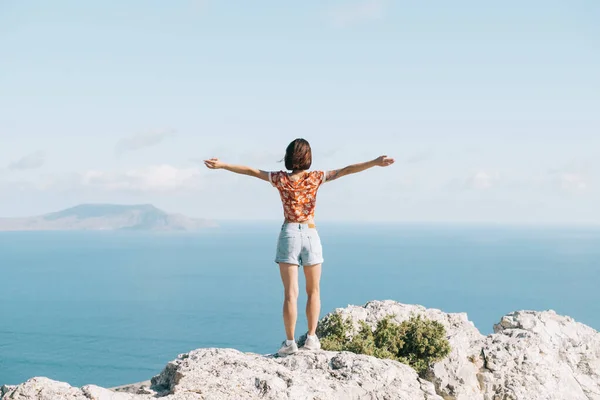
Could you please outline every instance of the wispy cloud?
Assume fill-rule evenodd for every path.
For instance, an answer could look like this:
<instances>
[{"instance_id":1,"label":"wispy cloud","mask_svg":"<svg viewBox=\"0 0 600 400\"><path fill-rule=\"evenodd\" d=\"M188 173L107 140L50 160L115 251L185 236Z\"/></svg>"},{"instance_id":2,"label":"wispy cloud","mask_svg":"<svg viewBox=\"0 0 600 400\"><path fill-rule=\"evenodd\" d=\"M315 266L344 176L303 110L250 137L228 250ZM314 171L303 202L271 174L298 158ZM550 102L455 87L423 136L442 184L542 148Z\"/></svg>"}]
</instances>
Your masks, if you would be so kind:
<instances>
[{"instance_id":1,"label":"wispy cloud","mask_svg":"<svg viewBox=\"0 0 600 400\"><path fill-rule=\"evenodd\" d=\"M472 176L467 179L465 186L468 188L482 190L489 189L493 187L498 177L491 174L485 171L481 170Z\"/></svg>"},{"instance_id":2,"label":"wispy cloud","mask_svg":"<svg viewBox=\"0 0 600 400\"><path fill-rule=\"evenodd\" d=\"M452 190L488 190L498 185L500 181L500 175L496 173L489 172L485 170L479 170L466 178L460 179L454 179L448 183L447 187Z\"/></svg>"},{"instance_id":3,"label":"wispy cloud","mask_svg":"<svg viewBox=\"0 0 600 400\"><path fill-rule=\"evenodd\" d=\"M23 170L36 169L40 168L45 164L46 158L45 153L39 150L38 152L27 155L16 161L12 162L8 165L8 169L13 170Z\"/></svg>"},{"instance_id":4,"label":"wispy cloud","mask_svg":"<svg viewBox=\"0 0 600 400\"><path fill-rule=\"evenodd\" d=\"M175 135L174 130L162 130L160 131L156 131L148 132L121 139L117 144L115 149L117 154L121 155L126 152L139 150L145 148L157 145L167 138Z\"/></svg>"},{"instance_id":5,"label":"wispy cloud","mask_svg":"<svg viewBox=\"0 0 600 400\"><path fill-rule=\"evenodd\" d=\"M69 192L84 191L142 193L156 192L165 193L199 189L203 181L200 167L178 167L166 164L124 170L90 170L80 173L59 174L47 175L43 177L37 182L32 183L37 190L44 191L62 191Z\"/></svg>"},{"instance_id":6,"label":"wispy cloud","mask_svg":"<svg viewBox=\"0 0 600 400\"><path fill-rule=\"evenodd\" d=\"M94 170L88 171L81 175L80 184L85 187L94 188L107 191L146 192L167 192L198 188L200 183L200 168L180 168L170 165L160 165L122 171L104 171Z\"/></svg>"},{"instance_id":7,"label":"wispy cloud","mask_svg":"<svg viewBox=\"0 0 600 400\"><path fill-rule=\"evenodd\" d=\"M588 178L582 174L578 173L570 172L560 172L562 173L555 174L554 181L557 187L566 192L579 193L585 192L589 186Z\"/></svg>"},{"instance_id":8,"label":"wispy cloud","mask_svg":"<svg viewBox=\"0 0 600 400\"><path fill-rule=\"evenodd\" d=\"M368 21L377 20L383 18L386 4L386 0L363 0L359 1L355 1L338 7L329 12L329 17L331 21L335 26L344 27L354 25Z\"/></svg>"},{"instance_id":9,"label":"wispy cloud","mask_svg":"<svg viewBox=\"0 0 600 400\"><path fill-rule=\"evenodd\" d=\"M590 164L586 163L576 162L571 162L563 168L552 169L548 171L550 181L555 187L564 192L577 193L584 193L590 188L591 184L590 176L591 172Z\"/></svg>"}]
</instances>

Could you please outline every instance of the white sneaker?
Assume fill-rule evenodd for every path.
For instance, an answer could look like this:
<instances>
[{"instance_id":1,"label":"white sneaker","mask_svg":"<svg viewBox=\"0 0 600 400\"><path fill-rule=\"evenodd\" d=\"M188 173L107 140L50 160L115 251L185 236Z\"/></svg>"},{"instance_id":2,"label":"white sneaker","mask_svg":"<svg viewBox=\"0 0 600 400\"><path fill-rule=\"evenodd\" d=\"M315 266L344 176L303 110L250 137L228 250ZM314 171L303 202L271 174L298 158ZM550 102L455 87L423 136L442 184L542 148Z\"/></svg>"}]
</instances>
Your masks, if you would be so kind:
<instances>
[{"instance_id":1,"label":"white sneaker","mask_svg":"<svg viewBox=\"0 0 600 400\"><path fill-rule=\"evenodd\" d=\"M314 350L319 350L321 349L321 345L319 340L318 337L314 336L314 338L307 337L307 338L303 347L304 349L311 350L316 351Z\"/></svg>"},{"instance_id":2,"label":"white sneaker","mask_svg":"<svg viewBox=\"0 0 600 400\"><path fill-rule=\"evenodd\" d=\"M282 342L282 346L277 353L278 355L283 357L284 356L295 354L298 350L298 349L297 345L295 341L290 345L286 345L286 341Z\"/></svg>"}]
</instances>

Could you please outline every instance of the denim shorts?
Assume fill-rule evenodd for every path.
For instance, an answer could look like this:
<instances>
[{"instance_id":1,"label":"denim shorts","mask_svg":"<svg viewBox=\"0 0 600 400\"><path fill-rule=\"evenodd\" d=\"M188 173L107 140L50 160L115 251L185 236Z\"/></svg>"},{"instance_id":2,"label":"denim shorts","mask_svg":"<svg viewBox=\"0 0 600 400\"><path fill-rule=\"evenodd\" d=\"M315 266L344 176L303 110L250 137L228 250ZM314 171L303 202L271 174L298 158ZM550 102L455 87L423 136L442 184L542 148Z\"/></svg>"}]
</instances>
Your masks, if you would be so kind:
<instances>
[{"instance_id":1,"label":"denim shorts","mask_svg":"<svg viewBox=\"0 0 600 400\"><path fill-rule=\"evenodd\" d=\"M309 224L289 223L284 223L279 236L275 261L277 263L285 263L297 265L309 266L323 263L323 253L321 241L316 228L309 228Z\"/></svg>"}]
</instances>

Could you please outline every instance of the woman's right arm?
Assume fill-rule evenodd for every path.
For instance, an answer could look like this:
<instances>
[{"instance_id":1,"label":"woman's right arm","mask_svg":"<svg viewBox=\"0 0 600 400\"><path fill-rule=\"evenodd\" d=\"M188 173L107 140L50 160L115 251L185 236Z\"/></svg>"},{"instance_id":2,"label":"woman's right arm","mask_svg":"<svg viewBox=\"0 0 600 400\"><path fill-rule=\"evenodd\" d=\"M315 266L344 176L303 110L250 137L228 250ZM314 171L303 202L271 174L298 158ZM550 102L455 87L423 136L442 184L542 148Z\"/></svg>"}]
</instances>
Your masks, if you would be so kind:
<instances>
[{"instance_id":1,"label":"woman's right arm","mask_svg":"<svg viewBox=\"0 0 600 400\"><path fill-rule=\"evenodd\" d=\"M204 161L205 165L210 169L222 169L239 174L250 176L258 178L262 180L269 181L269 172L260 170L255 168L244 166L233 165L222 162L215 158Z\"/></svg>"},{"instance_id":2,"label":"woman's right arm","mask_svg":"<svg viewBox=\"0 0 600 400\"><path fill-rule=\"evenodd\" d=\"M381 156L376 159L366 162L355 164L339 169L328 171L326 174L325 180L326 182L334 180L347 175L353 174L364 171L368 169L376 166L385 167L390 165L394 163L395 159L385 156Z\"/></svg>"}]
</instances>

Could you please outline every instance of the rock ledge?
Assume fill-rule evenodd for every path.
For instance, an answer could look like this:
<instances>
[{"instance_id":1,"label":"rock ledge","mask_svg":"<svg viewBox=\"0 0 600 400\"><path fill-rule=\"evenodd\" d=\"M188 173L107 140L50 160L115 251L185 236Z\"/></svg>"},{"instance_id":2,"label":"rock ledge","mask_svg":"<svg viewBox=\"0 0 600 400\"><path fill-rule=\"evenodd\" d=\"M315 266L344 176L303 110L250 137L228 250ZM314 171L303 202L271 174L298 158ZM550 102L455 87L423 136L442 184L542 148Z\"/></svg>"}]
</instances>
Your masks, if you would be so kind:
<instances>
[{"instance_id":1,"label":"rock ledge","mask_svg":"<svg viewBox=\"0 0 600 400\"><path fill-rule=\"evenodd\" d=\"M551 311L518 311L504 316L494 328L495 333L486 337L480 334L465 314L451 314L414 305L407 305L391 301L373 301L364 305L335 310L352 319L356 328L361 320L373 325L390 314L398 323L416 314L441 322L446 328L452 351L448 358L431 366L425 377L421 378L409 367L398 362L349 353L300 351L297 355L284 358L246 353L231 349L200 349L181 355L150 381L121 387L111 390L92 385L76 388L64 383L38 377L17 386L3 386L0 390L0 400L134 400L162 398L166 400L219 399L412 399L435 400L506 400L513 399L600 400L600 334L594 329Z\"/></svg>"}]
</instances>

